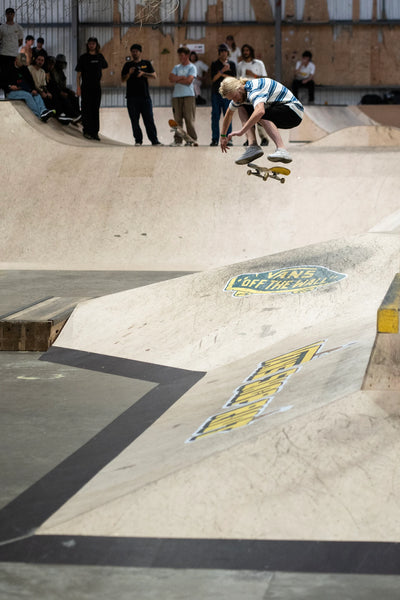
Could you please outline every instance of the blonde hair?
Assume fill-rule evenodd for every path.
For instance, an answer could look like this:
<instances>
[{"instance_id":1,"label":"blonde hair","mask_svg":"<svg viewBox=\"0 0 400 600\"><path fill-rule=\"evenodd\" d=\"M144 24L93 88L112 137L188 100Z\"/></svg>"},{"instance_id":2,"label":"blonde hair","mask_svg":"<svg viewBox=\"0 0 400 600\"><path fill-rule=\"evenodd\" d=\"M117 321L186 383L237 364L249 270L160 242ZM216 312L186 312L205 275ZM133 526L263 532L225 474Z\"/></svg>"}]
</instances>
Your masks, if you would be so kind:
<instances>
[{"instance_id":1,"label":"blonde hair","mask_svg":"<svg viewBox=\"0 0 400 600\"><path fill-rule=\"evenodd\" d=\"M244 86L248 79L246 78L242 78L238 79L233 77L226 77L221 83L219 88L219 92L222 97L225 98L227 94L231 94L233 92L238 91L239 87Z\"/></svg>"}]
</instances>

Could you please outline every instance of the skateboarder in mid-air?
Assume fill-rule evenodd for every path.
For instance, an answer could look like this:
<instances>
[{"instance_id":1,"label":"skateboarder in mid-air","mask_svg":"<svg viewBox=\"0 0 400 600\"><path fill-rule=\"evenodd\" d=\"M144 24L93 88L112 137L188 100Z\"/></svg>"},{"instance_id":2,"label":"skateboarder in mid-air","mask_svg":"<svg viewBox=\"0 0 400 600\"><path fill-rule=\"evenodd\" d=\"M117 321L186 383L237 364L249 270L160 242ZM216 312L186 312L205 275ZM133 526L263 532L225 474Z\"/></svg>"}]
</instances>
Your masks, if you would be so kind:
<instances>
[{"instance_id":1,"label":"skateboarder in mid-air","mask_svg":"<svg viewBox=\"0 0 400 600\"><path fill-rule=\"evenodd\" d=\"M267 134L276 146L276 151L268 155L268 159L273 162L279 162L290 163L292 159L284 144L278 129L292 129L301 123L304 113L303 106L290 90L278 82L269 78L262 78L250 80L244 78L238 79L227 76L221 84L219 90L220 94L231 101L222 123L220 138L221 151L226 153L229 148L228 143L233 136L247 135L249 144L242 156L236 160L236 164L246 164L255 160L263 155L263 151L256 141L254 129L254 125L259 122L265 129ZM239 110L239 117L242 123L242 128L227 135L228 129L236 110Z\"/></svg>"}]
</instances>

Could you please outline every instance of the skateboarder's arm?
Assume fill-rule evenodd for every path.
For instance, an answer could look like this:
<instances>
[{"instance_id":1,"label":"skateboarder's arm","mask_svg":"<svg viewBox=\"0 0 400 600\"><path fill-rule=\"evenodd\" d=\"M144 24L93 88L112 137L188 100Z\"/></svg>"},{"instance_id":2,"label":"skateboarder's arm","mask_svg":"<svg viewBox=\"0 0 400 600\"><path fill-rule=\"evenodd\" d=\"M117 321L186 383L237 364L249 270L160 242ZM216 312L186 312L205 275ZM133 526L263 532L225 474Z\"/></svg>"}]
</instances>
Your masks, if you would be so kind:
<instances>
[{"instance_id":1,"label":"skateboarder's arm","mask_svg":"<svg viewBox=\"0 0 400 600\"><path fill-rule=\"evenodd\" d=\"M233 111L228 107L224 116L221 128L220 139L220 143L222 152L227 152L228 147L227 145L229 140L228 139L227 132L228 130L234 114L234 111Z\"/></svg>"},{"instance_id":2,"label":"skateboarder's arm","mask_svg":"<svg viewBox=\"0 0 400 600\"><path fill-rule=\"evenodd\" d=\"M234 111L233 111L228 107L224 116L221 128L221 133L219 134L224 136L226 135L234 114Z\"/></svg>"}]
</instances>

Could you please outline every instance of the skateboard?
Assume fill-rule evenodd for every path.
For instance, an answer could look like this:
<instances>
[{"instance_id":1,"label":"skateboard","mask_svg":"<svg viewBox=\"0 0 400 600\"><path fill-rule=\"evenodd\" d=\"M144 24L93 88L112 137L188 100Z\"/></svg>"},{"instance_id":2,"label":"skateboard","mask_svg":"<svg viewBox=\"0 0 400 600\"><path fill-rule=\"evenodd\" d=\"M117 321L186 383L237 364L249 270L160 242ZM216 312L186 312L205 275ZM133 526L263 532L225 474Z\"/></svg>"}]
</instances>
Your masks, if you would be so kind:
<instances>
[{"instance_id":1,"label":"skateboard","mask_svg":"<svg viewBox=\"0 0 400 600\"><path fill-rule=\"evenodd\" d=\"M176 121L172 119L171 118L168 122L170 127L171 127L171 131L173 131L180 135L185 141L188 145L198 146L198 142L193 139L182 127L180 127Z\"/></svg>"},{"instance_id":2,"label":"skateboard","mask_svg":"<svg viewBox=\"0 0 400 600\"><path fill-rule=\"evenodd\" d=\"M270 177L271 178L280 181L282 184L286 182L284 177L279 177L279 175L284 175L288 176L291 172L288 168L279 166L271 167L264 167L257 165L254 163L248 163L247 166L255 170L247 170L247 175L254 175L261 178L265 181Z\"/></svg>"}]
</instances>

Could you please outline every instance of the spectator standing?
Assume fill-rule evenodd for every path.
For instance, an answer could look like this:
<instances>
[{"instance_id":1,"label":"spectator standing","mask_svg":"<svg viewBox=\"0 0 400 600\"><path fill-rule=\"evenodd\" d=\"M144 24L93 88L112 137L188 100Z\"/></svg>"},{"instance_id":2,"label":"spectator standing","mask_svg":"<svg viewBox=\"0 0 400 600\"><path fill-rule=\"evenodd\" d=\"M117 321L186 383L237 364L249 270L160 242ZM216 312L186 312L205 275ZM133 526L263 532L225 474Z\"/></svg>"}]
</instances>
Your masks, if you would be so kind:
<instances>
[{"instance_id":1,"label":"spectator standing","mask_svg":"<svg viewBox=\"0 0 400 600\"><path fill-rule=\"evenodd\" d=\"M314 103L315 85L314 79L315 71L315 65L312 61L312 53L309 51L304 51L301 60L296 62L294 78L292 85L294 95L298 96L299 89L302 87L306 87L308 91L308 99L309 103Z\"/></svg>"},{"instance_id":2,"label":"spectator standing","mask_svg":"<svg viewBox=\"0 0 400 600\"><path fill-rule=\"evenodd\" d=\"M236 67L234 62L229 60L228 59L229 50L227 44L220 44L218 47L218 59L211 64L211 80L212 84L211 93L211 101L212 107L211 120L212 138L210 146L218 146L219 140L219 125L221 114L225 115L227 109L230 101L220 95L219 90L220 85L226 77L236 77ZM228 132L229 134L231 131L231 124Z\"/></svg>"},{"instance_id":3,"label":"spectator standing","mask_svg":"<svg viewBox=\"0 0 400 600\"><path fill-rule=\"evenodd\" d=\"M100 127L100 118L99 114L101 101L101 87L100 83L102 75L102 70L108 67L108 63L104 57L100 52L100 46L96 37L89 37L86 47L86 52L79 57L77 65L75 69L77 72L77 96L81 98L81 103L83 134L85 138L101 141L98 134Z\"/></svg>"},{"instance_id":4,"label":"spectator standing","mask_svg":"<svg viewBox=\"0 0 400 600\"><path fill-rule=\"evenodd\" d=\"M204 62L199 59L197 54L195 51L191 51L190 56L190 60L194 65L196 67L197 75L194 81L194 86L196 101L196 105L203 105L207 102L201 95L201 87L209 68Z\"/></svg>"},{"instance_id":5,"label":"spectator standing","mask_svg":"<svg viewBox=\"0 0 400 600\"><path fill-rule=\"evenodd\" d=\"M143 134L139 124L140 115L142 117L147 135L152 145L161 145L158 139L156 127L154 121L152 102L149 90L148 79L156 79L157 75L150 61L142 59L142 46L139 44L133 44L130 48L132 59L126 62L123 67L121 73L122 82L127 82L126 91L127 107L132 126L133 135L135 139L135 145L141 146L143 142Z\"/></svg>"},{"instance_id":6,"label":"spectator standing","mask_svg":"<svg viewBox=\"0 0 400 600\"><path fill-rule=\"evenodd\" d=\"M21 26L14 22L15 16L15 12L13 8L7 8L5 12L6 18L6 22L0 25L0 88L7 89L10 71L14 68L15 59L23 42L23 30Z\"/></svg>"},{"instance_id":7,"label":"spectator standing","mask_svg":"<svg viewBox=\"0 0 400 600\"><path fill-rule=\"evenodd\" d=\"M20 53L25 54L26 56L26 64L27 66L31 65L33 55L32 48L34 41L34 37L31 35L27 35L25 39L25 45L20 48Z\"/></svg>"},{"instance_id":8,"label":"spectator standing","mask_svg":"<svg viewBox=\"0 0 400 600\"><path fill-rule=\"evenodd\" d=\"M238 64L237 73L239 78L254 79L264 78L268 76L264 62L255 58L255 52L253 47L248 44L244 44L241 48L242 61ZM261 146L268 146L269 141L264 128L258 123L256 127L261 140ZM246 141L244 145L248 145L248 141Z\"/></svg>"},{"instance_id":9,"label":"spectator standing","mask_svg":"<svg viewBox=\"0 0 400 600\"><path fill-rule=\"evenodd\" d=\"M230 60L235 63L236 68L237 67L241 58L241 52L239 48L237 46L233 36L229 34L226 38L226 44L228 47Z\"/></svg>"},{"instance_id":10,"label":"spectator standing","mask_svg":"<svg viewBox=\"0 0 400 600\"><path fill-rule=\"evenodd\" d=\"M183 125L183 120L185 120L186 130L189 135L193 140L197 140L197 133L195 129L195 121L196 107L194 87L193 83L197 73L196 67L190 61L190 50L186 47L180 47L177 52L179 57L180 63L174 66L173 70L169 75L169 81L174 84L174 88L172 96L172 105L174 118L181 128ZM172 146L180 146L183 140L179 134L175 132Z\"/></svg>"}]
</instances>

